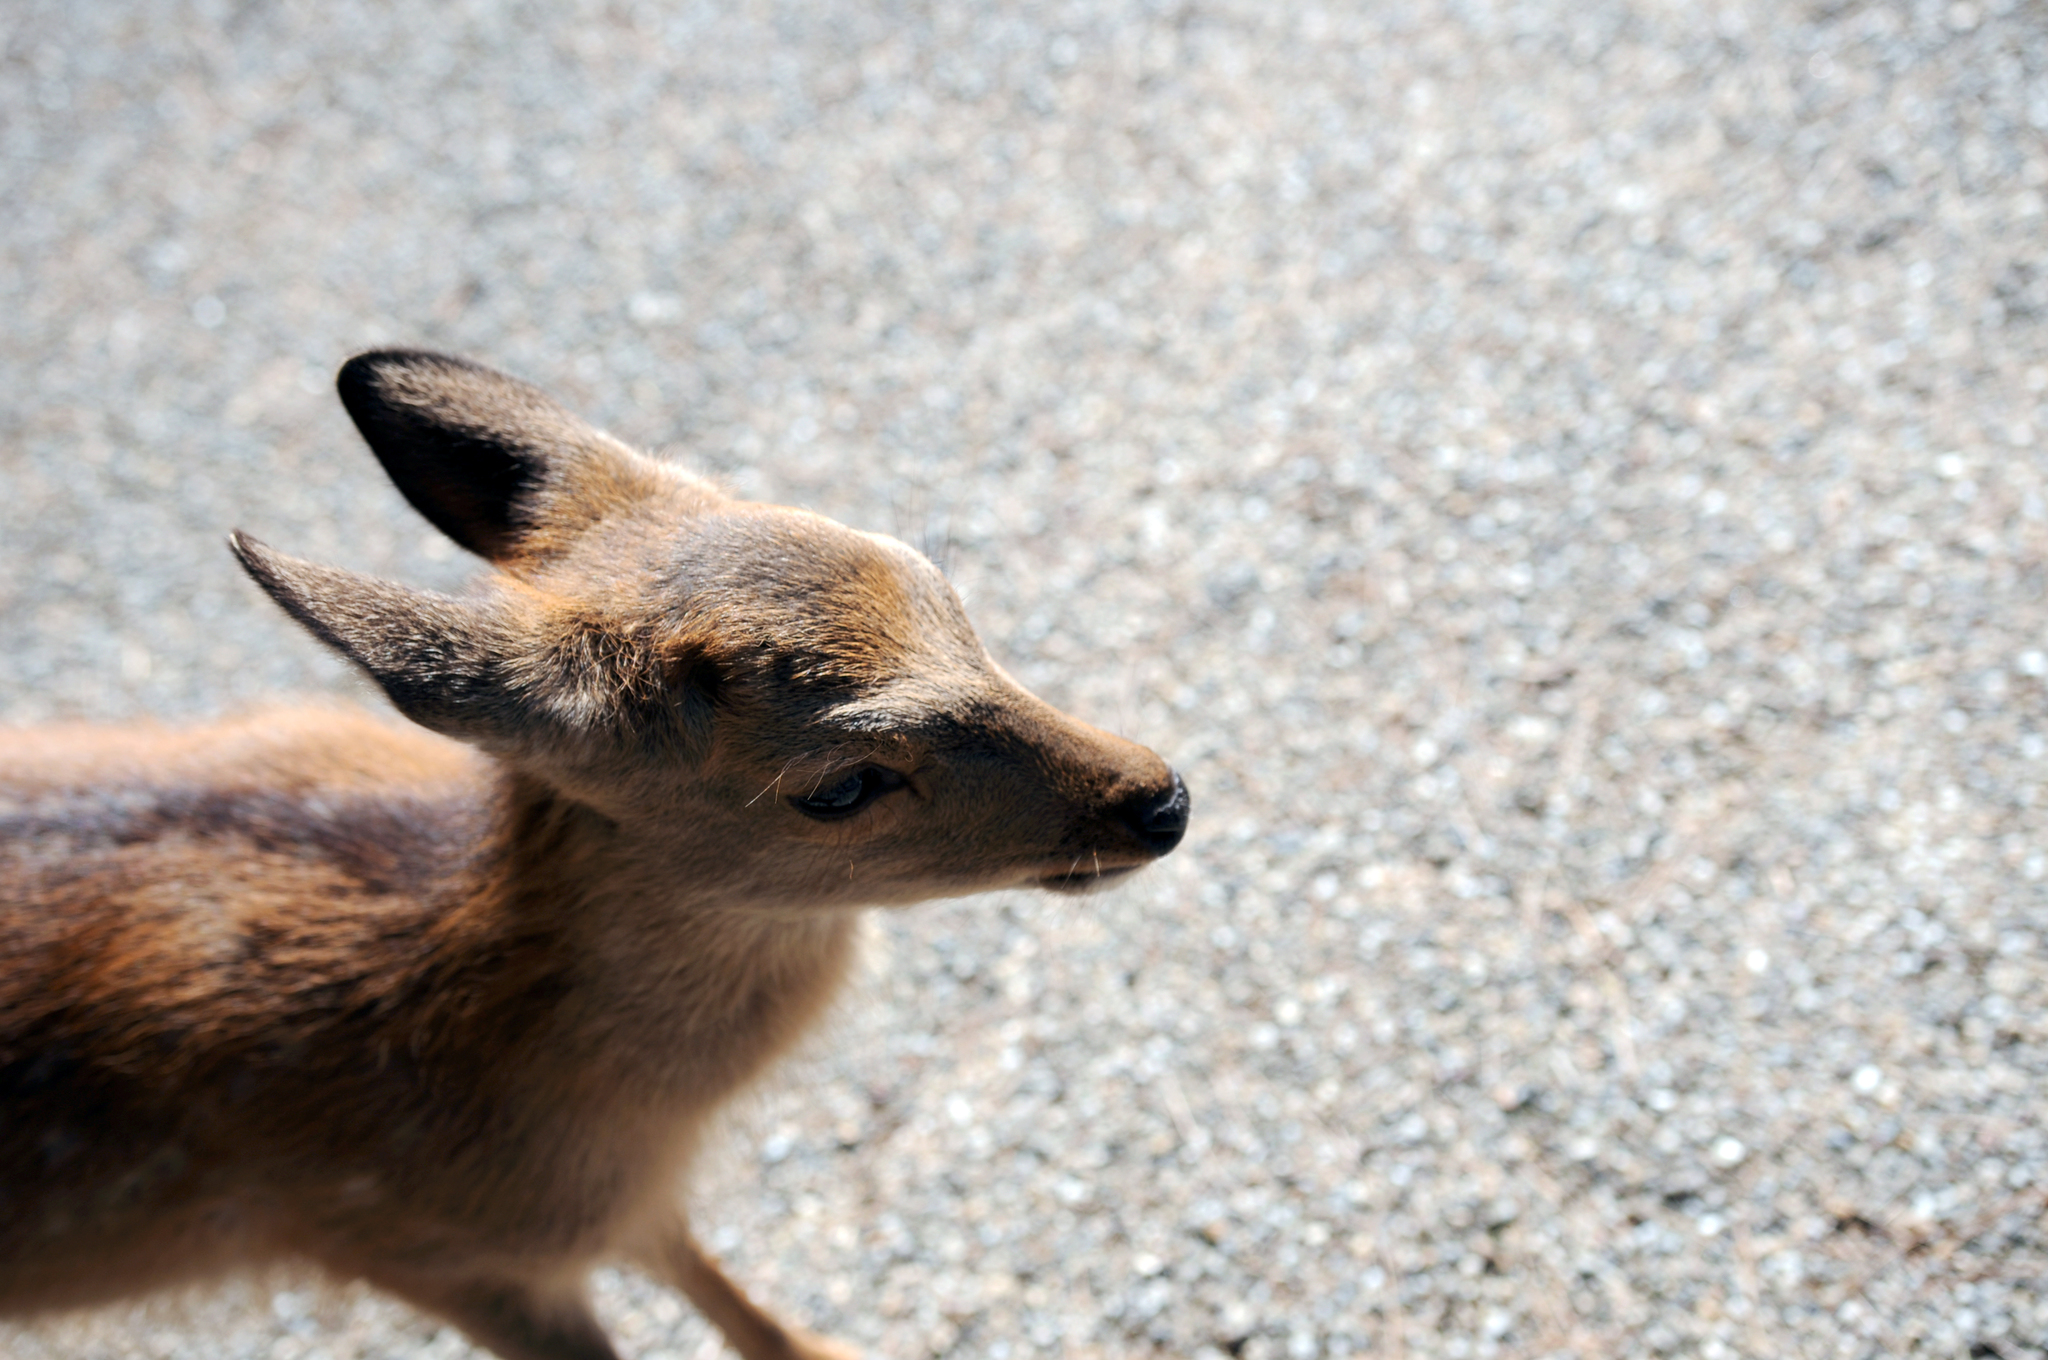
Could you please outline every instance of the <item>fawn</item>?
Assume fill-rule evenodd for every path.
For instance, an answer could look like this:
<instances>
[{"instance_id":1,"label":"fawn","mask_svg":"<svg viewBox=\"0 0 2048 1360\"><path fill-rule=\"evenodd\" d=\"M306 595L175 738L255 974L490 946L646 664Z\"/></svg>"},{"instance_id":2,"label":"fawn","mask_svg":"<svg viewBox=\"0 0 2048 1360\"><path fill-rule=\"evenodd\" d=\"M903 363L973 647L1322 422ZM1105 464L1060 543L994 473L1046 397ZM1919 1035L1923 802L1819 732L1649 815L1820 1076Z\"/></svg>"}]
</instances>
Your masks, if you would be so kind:
<instances>
[{"instance_id":1,"label":"fawn","mask_svg":"<svg viewBox=\"0 0 2048 1360\"><path fill-rule=\"evenodd\" d=\"M1150 863L1180 842L1189 812L1183 781L1151 751L1068 718L1024 691L990 659L938 569L906 545L802 511L737 500L590 427L529 385L447 355L387 350L350 359L337 380L344 406L397 487L429 521L495 569L464 596L438 595L288 557L238 533L231 549L277 604L372 678L420 731L330 711L285 712L192 732L67 728L0 733L0 1316L81 1307L274 1259L297 1259L397 1294L510 1360L598 1360L615 1354L586 1301L587 1272L600 1261L630 1261L678 1287L747 1360L850 1356L848 1348L771 1319L698 1247L675 1195L712 1112L815 1021L849 968L859 908L1025 885L1077 891Z\"/></svg>"}]
</instances>

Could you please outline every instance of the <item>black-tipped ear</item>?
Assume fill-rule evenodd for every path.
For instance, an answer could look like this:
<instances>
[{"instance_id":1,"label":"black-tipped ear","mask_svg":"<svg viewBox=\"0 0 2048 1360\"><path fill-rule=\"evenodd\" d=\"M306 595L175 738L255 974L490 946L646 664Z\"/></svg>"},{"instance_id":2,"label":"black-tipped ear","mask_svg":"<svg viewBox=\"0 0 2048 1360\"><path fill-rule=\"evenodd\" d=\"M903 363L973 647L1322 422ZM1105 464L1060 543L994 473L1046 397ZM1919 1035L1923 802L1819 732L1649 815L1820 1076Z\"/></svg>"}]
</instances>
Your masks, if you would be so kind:
<instances>
[{"instance_id":1,"label":"black-tipped ear","mask_svg":"<svg viewBox=\"0 0 2048 1360\"><path fill-rule=\"evenodd\" d=\"M503 675L517 648L517 630L509 608L456 599L289 557L236 531L228 544L248 574L280 605L311 632L364 670L409 718L446 735L478 739L510 731L518 720Z\"/></svg>"},{"instance_id":2,"label":"black-tipped ear","mask_svg":"<svg viewBox=\"0 0 2048 1360\"><path fill-rule=\"evenodd\" d=\"M463 359L425 351L387 350L358 354L342 366L337 378L338 393L352 419L398 489L419 512L460 545L491 561L514 555L524 534L532 527L538 494L562 461L601 450L615 457L622 449L533 386Z\"/></svg>"}]
</instances>

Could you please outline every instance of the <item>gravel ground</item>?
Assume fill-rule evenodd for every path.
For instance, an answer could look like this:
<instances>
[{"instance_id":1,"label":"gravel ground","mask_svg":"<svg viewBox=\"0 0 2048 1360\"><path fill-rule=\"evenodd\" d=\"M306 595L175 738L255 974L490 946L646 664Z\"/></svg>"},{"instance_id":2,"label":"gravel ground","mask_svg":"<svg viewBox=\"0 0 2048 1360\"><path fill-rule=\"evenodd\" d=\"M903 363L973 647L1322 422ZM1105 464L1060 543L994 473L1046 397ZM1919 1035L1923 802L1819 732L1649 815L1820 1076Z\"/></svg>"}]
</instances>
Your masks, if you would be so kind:
<instances>
[{"instance_id":1,"label":"gravel ground","mask_svg":"<svg viewBox=\"0 0 2048 1360\"><path fill-rule=\"evenodd\" d=\"M371 342L424 342L536 379L619 434L762 495L919 540L944 558L995 652L1046 698L1153 744L1188 772L1197 823L1183 852L1116 894L1076 902L1004 895L888 916L860 993L787 1076L746 1106L699 1199L710 1239L763 1295L882 1356L2038 1356L2048 1353L2048 842L2040 834L2048 758L2048 11L2040 4L1431 0L1315 9L1245 0L1017 4L9 3L0 30L0 718L214 714L281 692L363 691L239 577L220 541L237 524L297 553L438 586L469 571L384 484L328 390L338 360ZM0 1337L13 1357L456 1357L460 1336L364 1294L238 1288ZM718 1343L672 1296L622 1274L600 1296L628 1356L709 1360Z\"/></svg>"}]
</instances>

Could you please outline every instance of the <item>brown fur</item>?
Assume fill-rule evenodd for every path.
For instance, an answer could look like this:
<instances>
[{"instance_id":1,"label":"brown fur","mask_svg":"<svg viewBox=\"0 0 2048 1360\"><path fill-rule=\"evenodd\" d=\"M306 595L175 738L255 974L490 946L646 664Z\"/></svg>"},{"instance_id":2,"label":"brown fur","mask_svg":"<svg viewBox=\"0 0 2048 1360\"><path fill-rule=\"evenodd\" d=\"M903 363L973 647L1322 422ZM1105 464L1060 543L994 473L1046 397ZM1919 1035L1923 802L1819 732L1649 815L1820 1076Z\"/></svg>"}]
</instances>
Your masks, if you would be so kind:
<instances>
[{"instance_id":1,"label":"brown fur","mask_svg":"<svg viewBox=\"0 0 2048 1360\"><path fill-rule=\"evenodd\" d=\"M423 514L499 568L466 597L443 597L287 558L238 535L233 546L252 576L307 628L362 667L426 733L323 710L269 714L199 732L55 728L0 737L0 1315L81 1307L271 1259L298 1258L396 1292L514 1360L599 1360L614 1354L583 1301L586 1272L603 1259L632 1260L681 1287L749 1360L843 1355L843 1348L773 1322L702 1255L671 1197L712 1111L814 1022L849 967L857 909L1015 885L1079 888L1151 861L1178 841L1187 813L1180 781L1150 752L1064 717L1022 691L988 659L938 572L907 547L798 511L740 502L592 431L532 388L454 359L406 352L363 355L342 370L342 398L394 480ZM852 812L802 802L837 788Z\"/></svg>"}]
</instances>

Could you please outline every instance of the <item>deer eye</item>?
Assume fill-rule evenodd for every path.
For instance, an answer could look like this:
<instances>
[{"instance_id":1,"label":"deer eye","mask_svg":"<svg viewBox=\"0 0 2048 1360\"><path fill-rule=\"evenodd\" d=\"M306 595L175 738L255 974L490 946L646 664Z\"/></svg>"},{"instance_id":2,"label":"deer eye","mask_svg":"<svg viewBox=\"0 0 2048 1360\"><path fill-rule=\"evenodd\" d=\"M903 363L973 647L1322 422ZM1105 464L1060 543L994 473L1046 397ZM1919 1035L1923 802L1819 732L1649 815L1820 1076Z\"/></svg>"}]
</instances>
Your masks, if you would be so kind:
<instances>
[{"instance_id":1,"label":"deer eye","mask_svg":"<svg viewBox=\"0 0 2048 1360\"><path fill-rule=\"evenodd\" d=\"M850 816L881 795L904 786L906 782L901 774L879 767L867 766L850 773L831 785L804 796L793 797L789 800L799 811L815 819L832 820Z\"/></svg>"}]
</instances>

